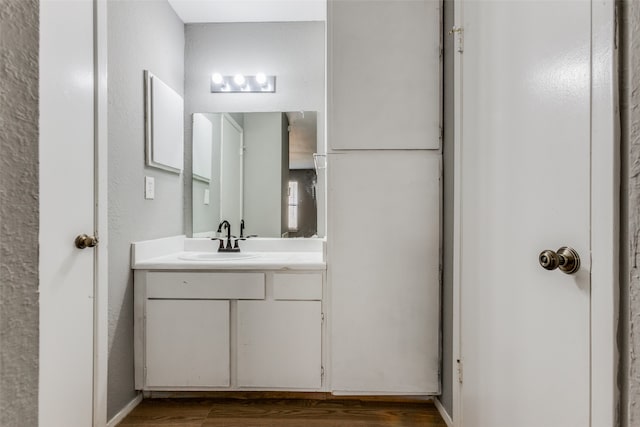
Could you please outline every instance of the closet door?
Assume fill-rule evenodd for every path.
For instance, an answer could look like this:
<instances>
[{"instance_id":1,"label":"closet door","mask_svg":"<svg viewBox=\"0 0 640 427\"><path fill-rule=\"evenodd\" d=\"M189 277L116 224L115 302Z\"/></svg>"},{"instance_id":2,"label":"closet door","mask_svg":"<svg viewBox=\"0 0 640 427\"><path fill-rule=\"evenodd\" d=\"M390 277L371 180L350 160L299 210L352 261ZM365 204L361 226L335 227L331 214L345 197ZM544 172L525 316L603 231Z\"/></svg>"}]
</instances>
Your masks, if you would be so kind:
<instances>
[{"instance_id":1,"label":"closet door","mask_svg":"<svg viewBox=\"0 0 640 427\"><path fill-rule=\"evenodd\" d=\"M428 0L391 0L367 1L329 0L327 21L328 35L328 268L331 303L329 318L331 333L331 387L334 392L352 394L438 394L439 341L440 179L440 74L440 2Z\"/></svg>"},{"instance_id":2,"label":"closet door","mask_svg":"<svg viewBox=\"0 0 640 427\"><path fill-rule=\"evenodd\" d=\"M328 143L331 150L372 149L439 149L440 121L440 27L440 2L429 0L387 0L365 1L329 0L328 11L328 123Z\"/></svg>"},{"instance_id":3,"label":"closet door","mask_svg":"<svg viewBox=\"0 0 640 427\"><path fill-rule=\"evenodd\" d=\"M439 390L438 374L439 358L439 242L440 216L439 151L413 151L356 152L329 155L329 230L328 247L331 294L331 362L332 387L335 392L377 394L437 394Z\"/></svg>"}]
</instances>

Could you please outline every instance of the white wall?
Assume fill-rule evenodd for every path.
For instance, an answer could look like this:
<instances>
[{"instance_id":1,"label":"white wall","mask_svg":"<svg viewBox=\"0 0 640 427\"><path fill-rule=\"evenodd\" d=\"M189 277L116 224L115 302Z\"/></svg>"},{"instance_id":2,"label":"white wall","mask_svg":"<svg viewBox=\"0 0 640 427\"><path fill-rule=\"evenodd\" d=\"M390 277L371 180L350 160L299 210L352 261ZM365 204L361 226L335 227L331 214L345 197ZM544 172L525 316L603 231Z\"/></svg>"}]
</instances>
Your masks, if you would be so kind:
<instances>
[{"instance_id":1,"label":"white wall","mask_svg":"<svg viewBox=\"0 0 640 427\"><path fill-rule=\"evenodd\" d=\"M244 115L244 143L245 147L244 158L244 217L246 225L246 234L256 234L262 237L281 237L282 179L282 133L287 131L282 129L282 113L252 113Z\"/></svg>"},{"instance_id":2,"label":"white wall","mask_svg":"<svg viewBox=\"0 0 640 427\"><path fill-rule=\"evenodd\" d=\"M39 1L35 0L0 1L0 112L0 217L0 321L0 426L34 427L38 425L38 362L39 352L38 313L38 231L39 227L38 138L39 120L38 111Z\"/></svg>"},{"instance_id":3,"label":"white wall","mask_svg":"<svg viewBox=\"0 0 640 427\"><path fill-rule=\"evenodd\" d=\"M281 23L186 24L185 43L185 174L191 174L191 114L195 112L233 112L318 111L318 150L324 151L325 89L325 22L290 22ZM245 73L254 74L261 70L268 74L277 74L276 94L210 94L210 80L213 70L225 74ZM191 201L186 199L185 232L190 233L192 228ZM192 181L185 180L185 195L192 196ZM324 215L319 216L319 233L324 233ZM319 197L319 203L325 199Z\"/></svg>"},{"instance_id":4,"label":"white wall","mask_svg":"<svg viewBox=\"0 0 640 427\"><path fill-rule=\"evenodd\" d=\"M134 396L133 319L133 280L130 268L130 242L181 234L183 229L183 180L181 175L145 167L144 149L143 70L147 69L179 93L183 95L184 69L184 26L166 0L128 1L108 0L108 66L109 210L109 314L108 413L109 419L124 407ZM144 200L144 175L155 177L155 200Z\"/></svg>"}]
</instances>

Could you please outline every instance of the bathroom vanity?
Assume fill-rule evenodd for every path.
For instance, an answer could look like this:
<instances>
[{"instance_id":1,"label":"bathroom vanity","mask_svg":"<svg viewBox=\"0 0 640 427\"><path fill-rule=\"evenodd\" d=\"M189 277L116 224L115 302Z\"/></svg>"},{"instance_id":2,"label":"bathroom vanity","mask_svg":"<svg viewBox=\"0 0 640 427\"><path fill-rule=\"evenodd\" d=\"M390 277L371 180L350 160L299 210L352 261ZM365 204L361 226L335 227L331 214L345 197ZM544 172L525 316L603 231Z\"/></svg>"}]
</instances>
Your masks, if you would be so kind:
<instances>
[{"instance_id":1,"label":"bathroom vanity","mask_svg":"<svg viewBox=\"0 0 640 427\"><path fill-rule=\"evenodd\" d=\"M421 290L420 281L407 277L388 277L384 300L378 295L382 290L373 288L376 279L363 267L348 282L331 280L345 263L338 259L327 274L326 243L324 239L255 238L240 242L241 252L218 252L219 242L206 238L188 238L177 236L132 244L132 267L134 271L134 306L135 388L144 391L316 391L357 395L430 395L437 391L437 361L432 361L431 354L437 354L437 343L431 344L432 329L437 330L437 320L428 325L420 320L435 314L424 308L437 303L429 296L430 286ZM375 342L377 351L368 353L361 348L369 342ZM397 359L390 368L377 369L392 357ZM379 314L375 321L370 320L372 310ZM357 261L352 255L343 254L342 258ZM406 310L395 310L400 303ZM412 292L398 292L401 287ZM348 353L348 360L338 357Z\"/></svg>"},{"instance_id":2,"label":"bathroom vanity","mask_svg":"<svg viewBox=\"0 0 640 427\"><path fill-rule=\"evenodd\" d=\"M217 243L207 239L189 239L180 236L132 244L132 265L134 269L135 328L135 389L148 391L213 390L267 390L320 391L325 389L324 374L324 299L326 275L323 239L253 239L242 243L243 251L238 254L218 254Z\"/></svg>"}]
</instances>

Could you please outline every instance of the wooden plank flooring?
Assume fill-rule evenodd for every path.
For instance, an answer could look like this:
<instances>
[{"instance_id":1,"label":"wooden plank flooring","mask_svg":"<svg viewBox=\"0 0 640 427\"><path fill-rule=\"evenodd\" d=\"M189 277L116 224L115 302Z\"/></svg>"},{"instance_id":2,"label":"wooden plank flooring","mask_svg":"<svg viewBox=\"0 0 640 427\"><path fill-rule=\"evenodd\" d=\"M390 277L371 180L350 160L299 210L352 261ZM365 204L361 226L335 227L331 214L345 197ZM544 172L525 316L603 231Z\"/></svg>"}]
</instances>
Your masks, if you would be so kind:
<instances>
[{"instance_id":1,"label":"wooden plank flooring","mask_svg":"<svg viewBox=\"0 0 640 427\"><path fill-rule=\"evenodd\" d=\"M182 398L178 399L146 399L117 426L126 427L148 427L153 426L172 427L357 427L447 427L432 402L396 402L348 400L267 399L223 399Z\"/></svg>"}]
</instances>

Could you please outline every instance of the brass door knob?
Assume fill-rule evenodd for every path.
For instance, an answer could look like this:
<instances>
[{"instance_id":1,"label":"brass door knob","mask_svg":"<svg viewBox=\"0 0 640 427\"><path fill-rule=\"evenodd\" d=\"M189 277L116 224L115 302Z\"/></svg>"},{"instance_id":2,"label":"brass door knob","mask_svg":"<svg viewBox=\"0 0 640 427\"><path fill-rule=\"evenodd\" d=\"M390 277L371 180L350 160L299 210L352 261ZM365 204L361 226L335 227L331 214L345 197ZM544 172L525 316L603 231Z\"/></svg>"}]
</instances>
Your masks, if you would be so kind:
<instances>
[{"instance_id":1,"label":"brass door knob","mask_svg":"<svg viewBox=\"0 0 640 427\"><path fill-rule=\"evenodd\" d=\"M75 242L75 246L79 249L84 249L88 247L95 247L98 243L98 239L94 236L89 236L85 234L81 234L76 237Z\"/></svg>"},{"instance_id":2,"label":"brass door knob","mask_svg":"<svg viewBox=\"0 0 640 427\"><path fill-rule=\"evenodd\" d=\"M578 271L580 267L580 258L577 252L573 249L569 247L561 247L555 252L551 250L545 250L540 253L539 258L539 262L542 267L548 270L553 270L558 269L567 274L572 274Z\"/></svg>"}]
</instances>

